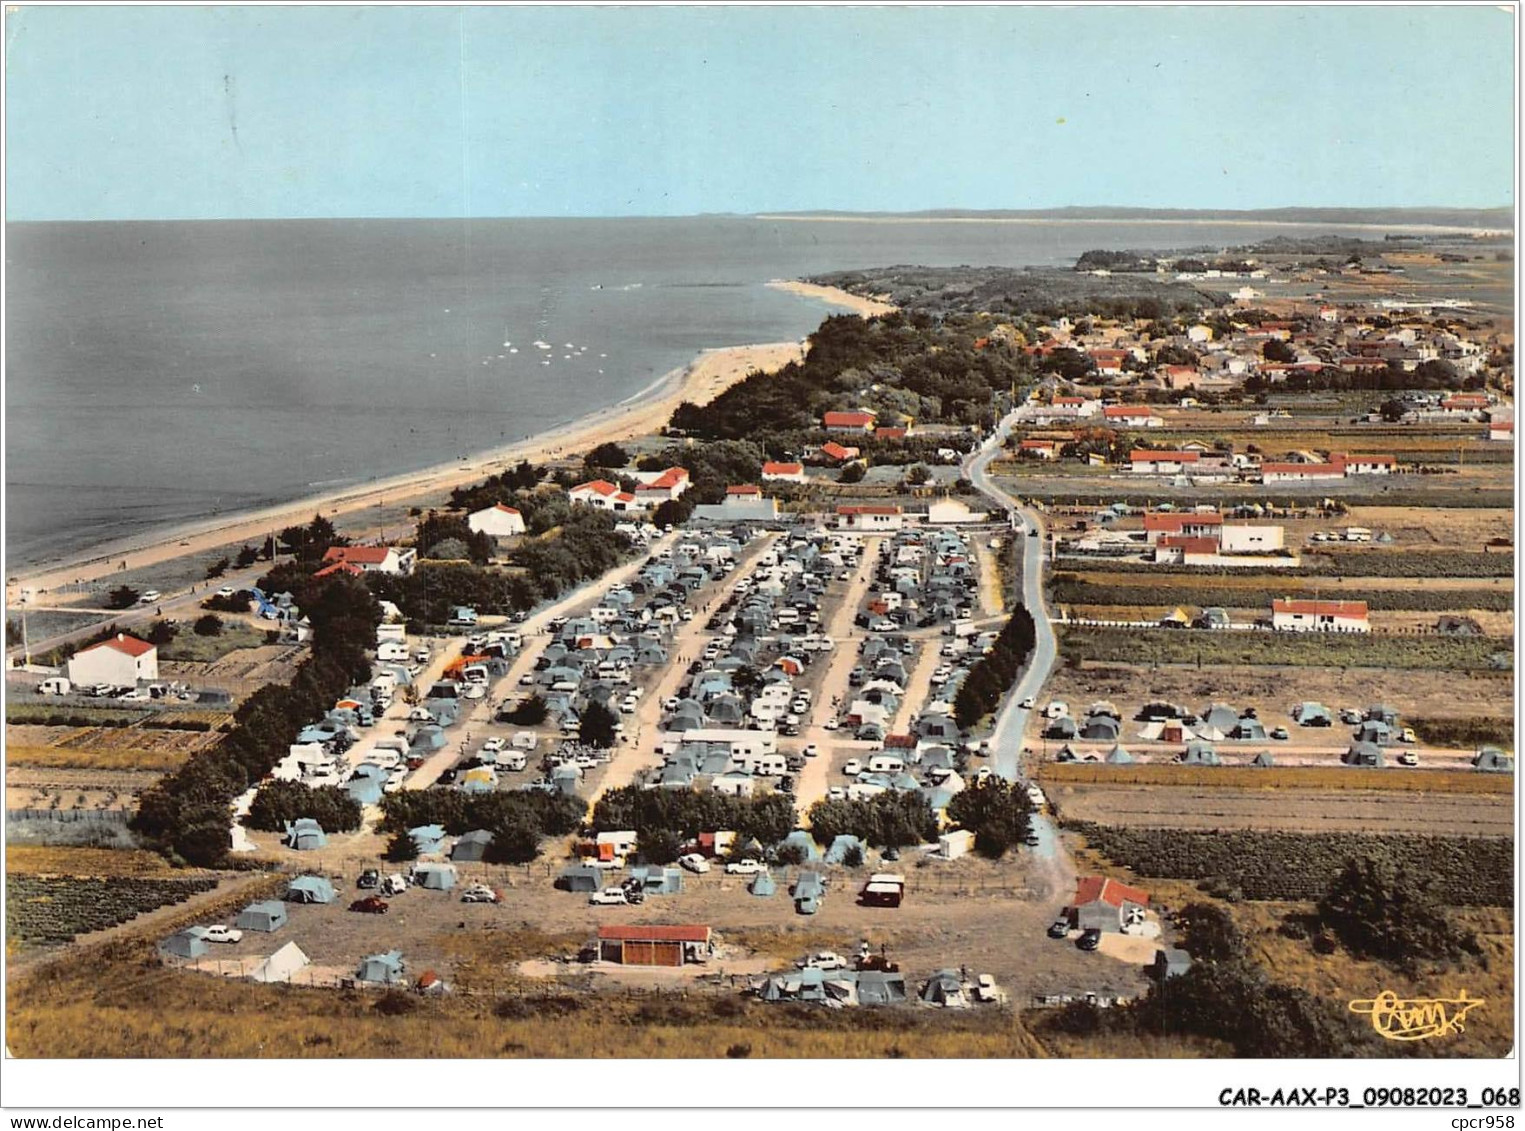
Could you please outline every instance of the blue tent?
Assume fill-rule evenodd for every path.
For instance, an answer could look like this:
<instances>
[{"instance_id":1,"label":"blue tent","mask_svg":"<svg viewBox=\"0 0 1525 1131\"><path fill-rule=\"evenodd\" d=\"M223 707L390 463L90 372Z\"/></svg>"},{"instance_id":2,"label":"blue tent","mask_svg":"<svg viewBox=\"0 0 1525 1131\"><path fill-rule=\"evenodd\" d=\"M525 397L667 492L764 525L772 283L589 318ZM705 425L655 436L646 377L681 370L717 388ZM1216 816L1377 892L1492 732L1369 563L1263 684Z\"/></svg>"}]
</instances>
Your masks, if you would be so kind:
<instances>
[{"instance_id":1,"label":"blue tent","mask_svg":"<svg viewBox=\"0 0 1525 1131\"><path fill-rule=\"evenodd\" d=\"M350 798L361 806L379 805L384 794L384 780L370 775L357 775L346 782L344 787Z\"/></svg>"},{"instance_id":2,"label":"blue tent","mask_svg":"<svg viewBox=\"0 0 1525 1131\"><path fill-rule=\"evenodd\" d=\"M324 848L327 844L327 837L316 819L303 817L287 825L285 840L287 847L302 851Z\"/></svg>"},{"instance_id":3,"label":"blue tent","mask_svg":"<svg viewBox=\"0 0 1525 1131\"><path fill-rule=\"evenodd\" d=\"M408 830L408 836L413 840L419 855L425 855L437 853L441 851L446 834L443 826L437 824L416 827Z\"/></svg>"},{"instance_id":4,"label":"blue tent","mask_svg":"<svg viewBox=\"0 0 1525 1131\"><path fill-rule=\"evenodd\" d=\"M847 834L840 834L834 838L824 857L824 862L828 864L843 864L852 849L857 848L860 863L866 853L866 847L861 839L853 835Z\"/></svg>"},{"instance_id":5,"label":"blue tent","mask_svg":"<svg viewBox=\"0 0 1525 1131\"><path fill-rule=\"evenodd\" d=\"M470 831L457 838L450 854L452 860L463 861L484 861L493 837L491 832L479 829Z\"/></svg>"},{"instance_id":6,"label":"blue tent","mask_svg":"<svg viewBox=\"0 0 1525 1131\"><path fill-rule=\"evenodd\" d=\"M760 872L753 879L748 889L751 895L761 897L767 897L776 894L776 884L769 872Z\"/></svg>"},{"instance_id":7,"label":"blue tent","mask_svg":"<svg viewBox=\"0 0 1525 1131\"><path fill-rule=\"evenodd\" d=\"M449 891L456 885L457 873L454 865L441 863L416 864L412 870L413 882L424 889L432 890Z\"/></svg>"},{"instance_id":8,"label":"blue tent","mask_svg":"<svg viewBox=\"0 0 1525 1131\"><path fill-rule=\"evenodd\" d=\"M238 929L271 932L278 930L287 924L287 911L282 903L274 901L262 901L251 904L240 913L234 924Z\"/></svg>"},{"instance_id":9,"label":"blue tent","mask_svg":"<svg viewBox=\"0 0 1525 1131\"><path fill-rule=\"evenodd\" d=\"M169 954L184 958L196 958L207 954L208 946L205 940L205 928L192 926L171 936L160 944L162 950Z\"/></svg>"},{"instance_id":10,"label":"blue tent","mask_svg":"<svg viewBox=\"0 0 1525 1131\"><path fill-rule=\"evenodd\" d=\"M797 829L792 832L779 843L778 848L795 845L803 852L803 860L812 861L820 860L822 855L821 850L809 833L803 830Z\"/></svg>"},{"instance_id":11,"label":"blue tent","mask_svg":"<svg viewBox=\"0 0 1525 1131\"><path fill-rule=\"evenodd\" d=\"M571 865L561 872L554 886L575 893L589 893L599 891L604 885L604 873L600 869L588 864Z\"/></svg>"},{"instance_id":12,"label":"blue tent","mask_svg":"<svg viewBox=\"0 0 1525 1131\"><path fill-rule=\"evenodd\" d=\"M396 984L405 980L405 965L400 951L393 950L385 953L371 955L363 958L357 969L356 980L363 982L385 984Z\"/></svg>"},{"instance_id":13,"label":"blue tent","mask_svg":"<svg viewBox=\"0 0 1525 1131\"><path fill-rule=\"evenodd\" d=\"M630 878L641 882L641 890L647 894L675 894L682 892L682 871L676 867L638 866L629 870Z\"/></svg>"},{"instance_id":14,"label":"blue tent","mask_svg":"<svg viewBox=\"0 0 1525 1131\"><path fill-rule=\"evenodd\" d=\"M1471 763L1476 769L1483 772L1510 773L1514 772L1514 760L1500 748L1492 746L1485 746L1479 750Z\"/></svg>"},{"instance_id":15,"label":"blue tent","mask_svg":"<svg viewBox=\"0 0 1525 1131\"><path fill-rule=\"evenodd\" d=\"M285 898L290 902L311 903L331 903L335 897L335 891L333 885L327 878L313 875L303 875L292 880L288 887Z\"/></svg>"}]
</instances>

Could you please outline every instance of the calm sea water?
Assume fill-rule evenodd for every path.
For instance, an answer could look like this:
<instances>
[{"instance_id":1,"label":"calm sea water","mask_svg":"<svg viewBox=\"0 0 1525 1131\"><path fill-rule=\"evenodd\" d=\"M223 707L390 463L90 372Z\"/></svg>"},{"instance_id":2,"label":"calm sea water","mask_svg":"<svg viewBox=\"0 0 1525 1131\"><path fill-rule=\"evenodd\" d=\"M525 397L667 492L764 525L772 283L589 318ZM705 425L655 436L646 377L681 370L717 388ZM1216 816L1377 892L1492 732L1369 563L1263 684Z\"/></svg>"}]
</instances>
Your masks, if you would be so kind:
<instances>
[{"instance_id":1,"label":"calm sea water","mask_svg":"<svg viewBox=\"0 0 1525 1131\"><path fill-rule=\"evenodd\" d=\"M1087 248L1230 244L1308 229L1233 227L1210 223L864 224L707 217L684 219L27 224L8 226L6 407L7 569L48 559L140 531L417 469L519 439L632 396L704 348L801 338L821 320L821 304L765 288L768 279L887 264L1067 264Z\"/></svg>"}]
</instances>

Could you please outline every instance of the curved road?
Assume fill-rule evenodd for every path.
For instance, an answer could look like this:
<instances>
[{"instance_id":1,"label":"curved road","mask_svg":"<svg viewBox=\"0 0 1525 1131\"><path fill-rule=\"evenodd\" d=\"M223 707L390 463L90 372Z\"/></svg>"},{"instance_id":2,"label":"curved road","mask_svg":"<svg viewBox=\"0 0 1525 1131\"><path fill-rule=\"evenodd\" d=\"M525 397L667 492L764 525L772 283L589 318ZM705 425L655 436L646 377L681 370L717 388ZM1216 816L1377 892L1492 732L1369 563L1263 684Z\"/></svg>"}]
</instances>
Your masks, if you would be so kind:
<instances>
[{"instance_id":1,"label":"curved road","mask_svg":"<svg viewBox=\"0 0 1525 1131\"><path fill-rule=\"evenodd\" d=\"M1015 420L1014 412L1002 420L991 437L964 460L963 474L993 503L1018 518L1015 534L1022 546L1021 601L1033 615L1036 632L1036 645L1031 660L997 714L992 738L993 768L1009 781L1023 778L1022 745L1029 712L1019 705L1028 698L1036 698L1049 676L1057 656L1056 638L1051 625L1044 600L1042 579L1044 540L1040 518L1034 510L1020 507L1016 499L997 485L989 474L989 466L1001 452ZM1045 842L1038 851L1046 856L1052 836L1051 830L1038 828ZM1037 537L1028 536L1036 529Z\"/></svg>"}]
</instances>

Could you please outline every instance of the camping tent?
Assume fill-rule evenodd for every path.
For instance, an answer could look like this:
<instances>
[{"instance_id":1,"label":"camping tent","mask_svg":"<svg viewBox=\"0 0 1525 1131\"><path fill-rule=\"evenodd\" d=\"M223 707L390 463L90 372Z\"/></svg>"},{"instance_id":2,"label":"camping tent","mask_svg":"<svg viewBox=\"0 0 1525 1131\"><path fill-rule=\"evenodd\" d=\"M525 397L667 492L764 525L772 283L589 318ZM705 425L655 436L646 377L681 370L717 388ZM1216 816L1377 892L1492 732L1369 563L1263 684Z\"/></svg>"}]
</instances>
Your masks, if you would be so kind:
<instances>
[{"instance_id":1,"label":"camping tent","mask_svg":"<svg viewBox=\"0 0 1525 1131\"><path fill-rule=\"evenodd\" d=\"M890 1004L905 1001L907 996L904 974L879 971L865 970L856 973L856 987L858 1004L866 1006L871 1005Z\"/></svg>"},{"instance_id":2,"label":"camping tent","mask_svg":"<svg viewBox=\"0 0 1525 1131\"><path fill-rule=\"evenodd\" d=\"M1483 772L1510 773L1514 771L1514 760L1498 747L1487 746L1480 749L1472 762L1473 767Z\"/></svg>"},{"instance_id":3,"label":"camping tent","mask_svg":"<svg viewBox=\"0 0 1525 1131\"><path fill-rule=\"evenodd\" d=\"M853 849L857 849L857 858L861 863L866 853L866 846L859 837L849 834L840 834L834 838L824 857L824 862L828 864L844 864Z\"/></svg>"},{"instance_id":4,"label":"camping tent","mask_svg":"<svg viewBox=\"0 0 1525 1131\"><path fill-rule=\"evenodd\" d=\"M407 830L407 835L413 841L419 855L426 855L441 852L445 835L445 830L441 825L435 824L415 827Z\"/></svg>"},{"instance_id":5,"label":"camping tent","mask_svg":"<svg viewBox=\"0 0 1525 1131\"><path fill-rule=\"evenodd\" d=\"M1348 748L1341 760L1347 765L1380 768L1385 767L1385 759L1382 749L1376 743L1359 741Z\"/></svg>"},{"instance_id":6,"label":"camping tent","mask_svg":"<svg viewBox=\"0 0 1525 1131\"><path fill-rule=\"evenodd\" d=\"M1274 765L1274 761L1272 755L1267 751L1262 751L1252 759L1251 764L1258 767L1270 767Z\"/></svg>"},{"instance_id":7,"label":"camping tent","mask_svg":"<svg viewBox=\"0 0 1525 1131\"><path fill-rule=\"evenodd\" d=\"M822 855L821 850L808 832L801 829L796 829L790 833L779 843L778 848L783 849L788 846L797 846L803 854L803 860L807 862L820 860Z\"/></svg>"},{"instance_id":8,"label":"camping tent","mask_svg":"<svg viewBox=\"0 0 1525 1131\"><path fill-rule=\"evenodd\" d=\"M413 866L413 881L420 887L431 890L449 891L456 885L457 873L454 865L441 863L426 863Z\"/></svg>"},{"instance_id":9,"label":"camping tent","mask_svg":"<svg viewBox=\"0 0 1525 1131\"><path fill-rule=\"evenodd\" d=\"M1332 720L1328 709L1319 703L1310 701L1298 704L1291 712L1293 718L1302 726L1329 726Z\"/></svg>"},{"instance_id":10,"label":"camping tent","mask_svg":"<svg viewBox=\"0 0 1525 1131\"><path fill-rule=\"evenodd\" d=\"M207 953L208 945L205 940L205 928L192 926L171 936L161 943L161 948L165 953L182 958L199 958Z\"/></svg>"},{"instance_id":11,"label":"camping tent","mask_svg":"<svg viewBox=\"0 0 1525 1131\"><path fill-rule=\"evenodd\" d=\"M1044 738L1060 740L1077 738L1078 729L1074 720L1068 716L1063 716L1052 721L1044 732ZM1111 737L1116 738L1116 733Z\"/></svg>"},{"instance_id":12,"label":"camping tent","mask_svg":"<svg viewBox=\"0 0 1525 1131\"><path fill-rule=\"evenodd\" d=\"M1229 733L1230 738L1237 740L1244 740L1265 741L1267 736L1265 729L1259 720L1252 718L1241 718Z\"/></svg>"},{"instance_id":13,"label":"camping tent","mask_svg":"<svg viewBox=\"0 0 1525 1131\"><path fill-rule=\"evenodd\" d=\"M310 964L310 960L295 942L288 942L261 962L250 976L254 981L267 983L274 982L289 982L296 973Z\"/></svg>"},{"instance_id":14,"label":"camping tent","mask_svg":"<svg viewBox=\"0 0 1525 1131\"><path fill-rule=\"evenodd\" d=\"M1183 764L1190 765L1216 766L1221 765L1221 760L1212 746L1205 742L1195 741L1188 744L1185 754L1182 759Z\"/></svg>"},{"instance_id":15,"label":"camping tent","mask_svg":"<svg viewBox=\"0 0 1525 1131\"><path fill-rule=\"evenodd\" d=\"M240 929L267 932L273 932L286 925L288 912L282 903L274 901L263 901L251 904L240 913L234 925Z\"/></svg>"},{"instance_id":16,"label":"camping tent","mask_svg":"<svg viewBox=\"0 0 1525 1131\"><path fill-rule=\"evenodd\" d=\"M1226 734L1234 730L1240 720L1240 714L1235 708L1219 703L1214 703L1202 714L1201 721L1204 726L1212 726Z\"/></svg>"},{"instance_id":17,"label":"camping tent","mask_svg":"<svg viewBox=\"0 0 1525 1131\"><path fill-rule=\"evenodd\" d=\"M455 861L478 862L485 860L493 837L492 833L486 830L470 830L458 838L450 854L451 859Z\"/></svg>"},{"instance_id":18,"label":"camping tent","mask_svg":"<svg viewBox=\"0 0 1525 1131\"><path fill-rule=\"evenodd\" d=\"M289 884L285 897L288 901L303 903L328 903L334 901L335 893L333 885L327 878L313 875L304 875L296 878Z\"/></svg>"},{"instance_id":19,"label":"camping tent","mask_svg":"<svg viewBox=\"0 0 1525 1131\"><path fill-rule=\"evenodd\" d=\"M753 879L748 889L751 895L762 897L773 896L777 891L776 884L769 872L760 872Z\"/></svg>"},{"instance_id":20,"label":"camping tent","mask_svg":"<svg viewBox=\"0 0 1525 1131\"><path fill-rule=\"evenodd\" d=\"M363 982L386 984L401 983L405 978L405 963L400 952L394 950L384 953L371 955L363 958L357 969L356 980Z\"/></svg>"},{"instance_id":21,"label":"camping tent","mask_svg":"<svg viewBox=\"0 0 1525 1131\"><path fill-rule=\"evenodd\" d=\"M327 838L321 826L315 819L303 817L287 825L286 836L287 847L302 851L319 849L327 846Z\"/></svg>"},{"instance_id":22,"label":"camping tent","mask_svg":"<svg viewBox=\"0 0 1525 1131\"><path fill-rule=\"evenodd\" d=\"M1109 715L1094 715L1087 718L1080 732L1080 738L1091 741L1114 741L1119 737L1120 725L1117 720Z\"/></svg>"},{"instance_id":23,"label":"camping tent","mask_svg":"<svg viewBox=\"0 0 1525 1131\"><path fill-rule=\"evenodd\" d=\"M1113 746L1104 759L1106 763L1117 765L1132 764L1135 760L1131 754L1119 744Z\"/></svg>"},{"instance_id":24,"label":"camping tent","mask_svg":"<svg viewBox=\"0 0 1525 1131\"><path fill-rule=\"evenodd\" d=\"M571 865L562 871L556 882L556 886L573 893L591 893L600 890L603 885L603 874L601 870L589 864Z\"/></svg>"},{"instance_id":25,"label":"camping tent","mask_svg":"<svg viewBox=\"0 0 1525 1131\"><path fill-rule=\"evenodd\" d=\"M958 972L949 968L936 972L922 987L919 996L922 1002L947 1008L968 1008L970 1003Z\"/></svg>"}]
</instances>

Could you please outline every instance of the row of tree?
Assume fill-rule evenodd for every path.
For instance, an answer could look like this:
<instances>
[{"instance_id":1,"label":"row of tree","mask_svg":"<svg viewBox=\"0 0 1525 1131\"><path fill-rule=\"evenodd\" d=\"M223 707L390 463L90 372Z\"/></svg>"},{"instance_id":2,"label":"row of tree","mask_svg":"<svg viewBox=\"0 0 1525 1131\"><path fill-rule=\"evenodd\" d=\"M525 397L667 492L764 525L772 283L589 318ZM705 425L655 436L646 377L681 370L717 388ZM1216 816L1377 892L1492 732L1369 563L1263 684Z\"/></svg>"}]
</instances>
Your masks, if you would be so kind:
<instances>
[{"instance_id":1,"label":"row of tree","mask_svg":"<svg viewBox=\"0 0 1525 1131\"><path fill-rule=\"evenodd\" d=\"M309 787L299 782L287 781L270 781L261 786L252 801L244 823L251 829L280 832L297 819L305 817L315 819L326 832L345 832L359 829L362 819L362 807L343 789L337 786Z\"/></svg>"},{"instance_id":2,"label":"row of tree","mask_svg":"<svg viewBox=\"0 0 1525 1131\"><path fill-rule=\"evenodd\" d=\"M778 843L795 827L795 812L792 798L779 792L752 798L736 797L717 793L686 790L644 789L635 785L608 790L595 804L590 824L594 832L636 830L644 850L654 833L660 842L667 834L680 840L696 837L699 833L732 829L742 841L753 839L766 846Z\"/></svg>"},{"instance_id":3,"label":"row of tree","mask_svg":"<svg viewBox=\"0 0 1525 1131\"><path fill-rule=\"evenodd\" d=\"M965 730L996 709L1003 697L1013 686L1036 645L1036 626L1031 614L1025 607L1018 607L1001 630L990 651L976 662L960 686L954 701L954 719Z\"/></svg>"},{"instance_id":4,"label":"row of tree","mask_svg":"<svg viewBox=\"0 0 1525 1131\"><path fill-rule=\"evenodd\" d=\"M358 579L337 575L320 580L307 576L292 577L291 591L314 629L311 650L288 685L270 684L250 695L235 711L232 729L218 745L191 757L178 771L159 780L143 796L131 827L148 844L167 855L198 866L214 867L224 863L231 843L231 800L267 775L286 753L303 725L323 716L351 685L370 679L368 652L381 612L370 592Z\"/></svg>"},{"instance_id":5,"label":"row of tree","mask_svg":"<svg viewBox=\"0 0 1525 1131\"><path fill-rule=\"evenodd\" d=\"M500 791L470 794L449 788L417 791L403 791L383 797L380 830L393 836L388 855L394 859L411 859L409 829L438 824L453 837L472 830L485 830L493 835L485 856L489 863L527 863L538 857L542 838L564 836L578 829L587 811L583 798L536 790Z\"/></svg>"},{"instance_id":6,"label":"row of tree","mask_svg":"<svg viewBox=\"0 0 1525 1131\"><path fill-rule=\"evenodd\" d=\"M875 847L898 848L936 841L939 830L938 821L926 798L917 791L887 790L865 799L824 799L812 804L808 815L812 834L819 843L828 846L837 835L852 835Z\"/></svg>"}]
</instances>

